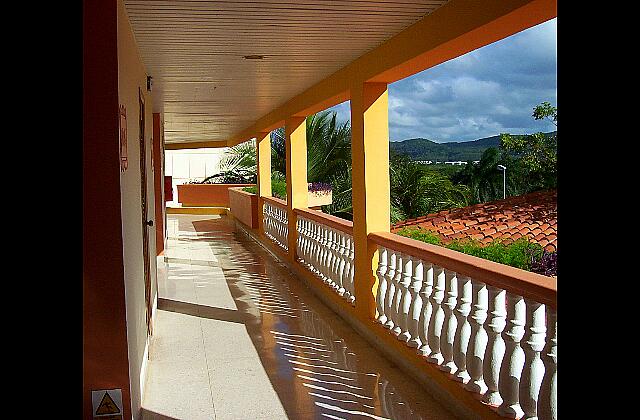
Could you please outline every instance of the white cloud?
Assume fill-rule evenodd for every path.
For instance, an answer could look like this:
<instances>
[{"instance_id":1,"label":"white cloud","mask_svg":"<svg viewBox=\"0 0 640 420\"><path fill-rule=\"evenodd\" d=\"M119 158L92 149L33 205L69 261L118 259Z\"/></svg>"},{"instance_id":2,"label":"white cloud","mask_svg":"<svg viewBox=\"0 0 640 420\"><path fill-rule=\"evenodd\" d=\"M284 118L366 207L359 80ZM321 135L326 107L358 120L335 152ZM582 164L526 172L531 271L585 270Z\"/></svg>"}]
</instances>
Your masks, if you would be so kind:
<instances>
[{"instance_id":1,"label":"white cloud","mask_svg":"<svg viewBox=\"0 0 640 420\"><path fill-rule=\"evenodd\" d=\"M507 132L516 134L555 130L554 124L534 120L531 115L533 107L546 100L556 105L556 19L547 22L444 63L420 73L389 85L389 120L390 140L395 141L410 138L423 137L438 141L466 141ZM337 111L339 119L350 119L349 101L331 108Z\"/></svg>"}]
</instances>

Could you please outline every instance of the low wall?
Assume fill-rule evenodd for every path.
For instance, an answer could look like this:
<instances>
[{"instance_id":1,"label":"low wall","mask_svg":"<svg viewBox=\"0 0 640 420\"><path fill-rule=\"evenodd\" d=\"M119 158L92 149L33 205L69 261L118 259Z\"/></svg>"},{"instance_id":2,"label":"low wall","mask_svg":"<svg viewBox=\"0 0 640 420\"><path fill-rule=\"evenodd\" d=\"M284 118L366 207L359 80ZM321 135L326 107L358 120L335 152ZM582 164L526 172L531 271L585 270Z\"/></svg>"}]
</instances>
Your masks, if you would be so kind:
<instances>
[{"instance_id":1,"label":"low wall","mask_svg":"<svg viewBox=\"0 0 640 420\"><path fill-rule=\"evenodd\" d=\"M229 193L228 189L231 187L239 187L252 186L256 184L185 184L177 186L178 192L177 200L184 206L212 206L229 207L230 203L229 198Z\"/></svg>"},{"instance_id":2,"label":"low wall","mask_svg":"<svg viewBox=\"0 0 640 420\"><path fill-rule=\"evenodd\" d=\"M239 221L252 229L256 229L258 226L258 195L242 191L241 187L237 188L229 188L229 206L231 214Z\"/></svg>"}]
</instances>

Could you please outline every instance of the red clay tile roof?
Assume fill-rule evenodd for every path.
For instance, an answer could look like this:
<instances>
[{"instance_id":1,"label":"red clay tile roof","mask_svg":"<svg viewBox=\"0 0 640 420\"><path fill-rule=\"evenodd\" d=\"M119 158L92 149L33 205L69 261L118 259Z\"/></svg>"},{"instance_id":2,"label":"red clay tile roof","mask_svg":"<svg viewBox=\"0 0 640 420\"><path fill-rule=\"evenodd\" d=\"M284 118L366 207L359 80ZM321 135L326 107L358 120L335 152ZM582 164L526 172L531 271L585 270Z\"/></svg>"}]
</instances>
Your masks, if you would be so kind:
<instances>
[{"instance_id":1,"label":"red clay tile roof","mask_svg":"<svg viewBox=\"0 0 640 420\"><path fill-rule=\"evenodd\" d=\"M487 203L479 204L462 208L453 209L399 222L392 226L391 231L396 232L404 227L418 227L429 230L438 234L444 243L448 243L455 239L472 238L486 244L499 237L506 244L514 241L521 237L527 237L532 241L537 242L548 251L557 251L557 190L541 191Z\"/></svg>"}]
</instances>

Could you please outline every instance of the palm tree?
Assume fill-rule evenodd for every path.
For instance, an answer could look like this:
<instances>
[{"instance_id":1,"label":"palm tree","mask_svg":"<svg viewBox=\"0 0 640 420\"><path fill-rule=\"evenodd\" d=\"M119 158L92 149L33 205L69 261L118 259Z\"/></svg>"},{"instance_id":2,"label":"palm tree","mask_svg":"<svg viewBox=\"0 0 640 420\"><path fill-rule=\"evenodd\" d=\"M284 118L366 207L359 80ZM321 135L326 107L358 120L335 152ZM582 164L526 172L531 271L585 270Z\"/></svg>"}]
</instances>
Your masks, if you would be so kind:
<instances>
[{"instance_id":1,"label":"palm tree","mask_svg":"<svg viewBox=\"0 0 640 420\"><path fill-rule=\"evenodd\" d=\"M255 183L257 178L257 162L255 150L255 141L251 140L230 148L223 156L220 162L220 171L217 173L204 179L202 183L209 181L224 183Z\"/></svg>"},{"instance_id":2,"label":"palm tree","mask_svg":"<svg viewBox=\"0 0 640 420\"><path fill-rule=\"evenodd\" d=\"M507 196L514 196L524 194L539 189L533 177L524 170L521 159L515 158L505 151L494 148L487 148L478 163L468 162L463 169L452 176L452 182L468 185L471 192L472 203L476 204L503 199L503 175L497 168L499 164L507 167L506 190Z\"/></svg>"},{"instance_id":3,"label":"palm tree","mask_svg":"<svg viewBox=\"0 0 640 420\"><path fill-rule=\"evenodd\" d=\"M390 193L391 209L391 221L395 222L428 214L455 207L463 207L469 204L470 194L469 188L464 185L453 184L447 177L437 172L428 170L423 166L413 162L407 155L399 155L392 152L390 158L390 177L391 189Z\"/></svg>"},{"instance_id":4,"label":"palm tree","mask_svg":"<svg viewBox=\"0 0 640 420\"><path fill-rule=\"evenodd\" d=\"M336 112L323 111L307 118L306 123L307 153L307 182L330 182L335 176L346 175L351 165L351 134L350 125L348 121L338 125ZM284 128L278 128L272 132L271 142L272 150L272 171L286 173L285 134Z\"/></svg>"}]
</instances>

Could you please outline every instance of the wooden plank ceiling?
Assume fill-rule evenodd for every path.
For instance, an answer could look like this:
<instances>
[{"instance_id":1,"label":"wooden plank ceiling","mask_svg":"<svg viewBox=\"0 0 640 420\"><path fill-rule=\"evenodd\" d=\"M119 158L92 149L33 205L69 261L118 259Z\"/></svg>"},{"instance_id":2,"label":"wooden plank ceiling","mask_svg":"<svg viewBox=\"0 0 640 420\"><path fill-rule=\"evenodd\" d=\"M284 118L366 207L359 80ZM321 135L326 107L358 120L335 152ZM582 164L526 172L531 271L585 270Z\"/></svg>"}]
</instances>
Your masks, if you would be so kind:
<instances>
[{"instance_id":1,"label":"wooden plank ceiling","mask_svg":"<svg viewBox=\"0 0 640 420\"><path fill-rule=\"evenodd\" d=\"M164 112L165 126L165 143L172 143L226 140L275 108L379 45L442 5L447 1L427 0L408 1L400 0L281 0L158 1L138 0L124 0L138 46L149 75L153 77L153 96L154 112ZM264 59L250 60L244 56L261 55Z\"/></svg>"}]
</instances>

